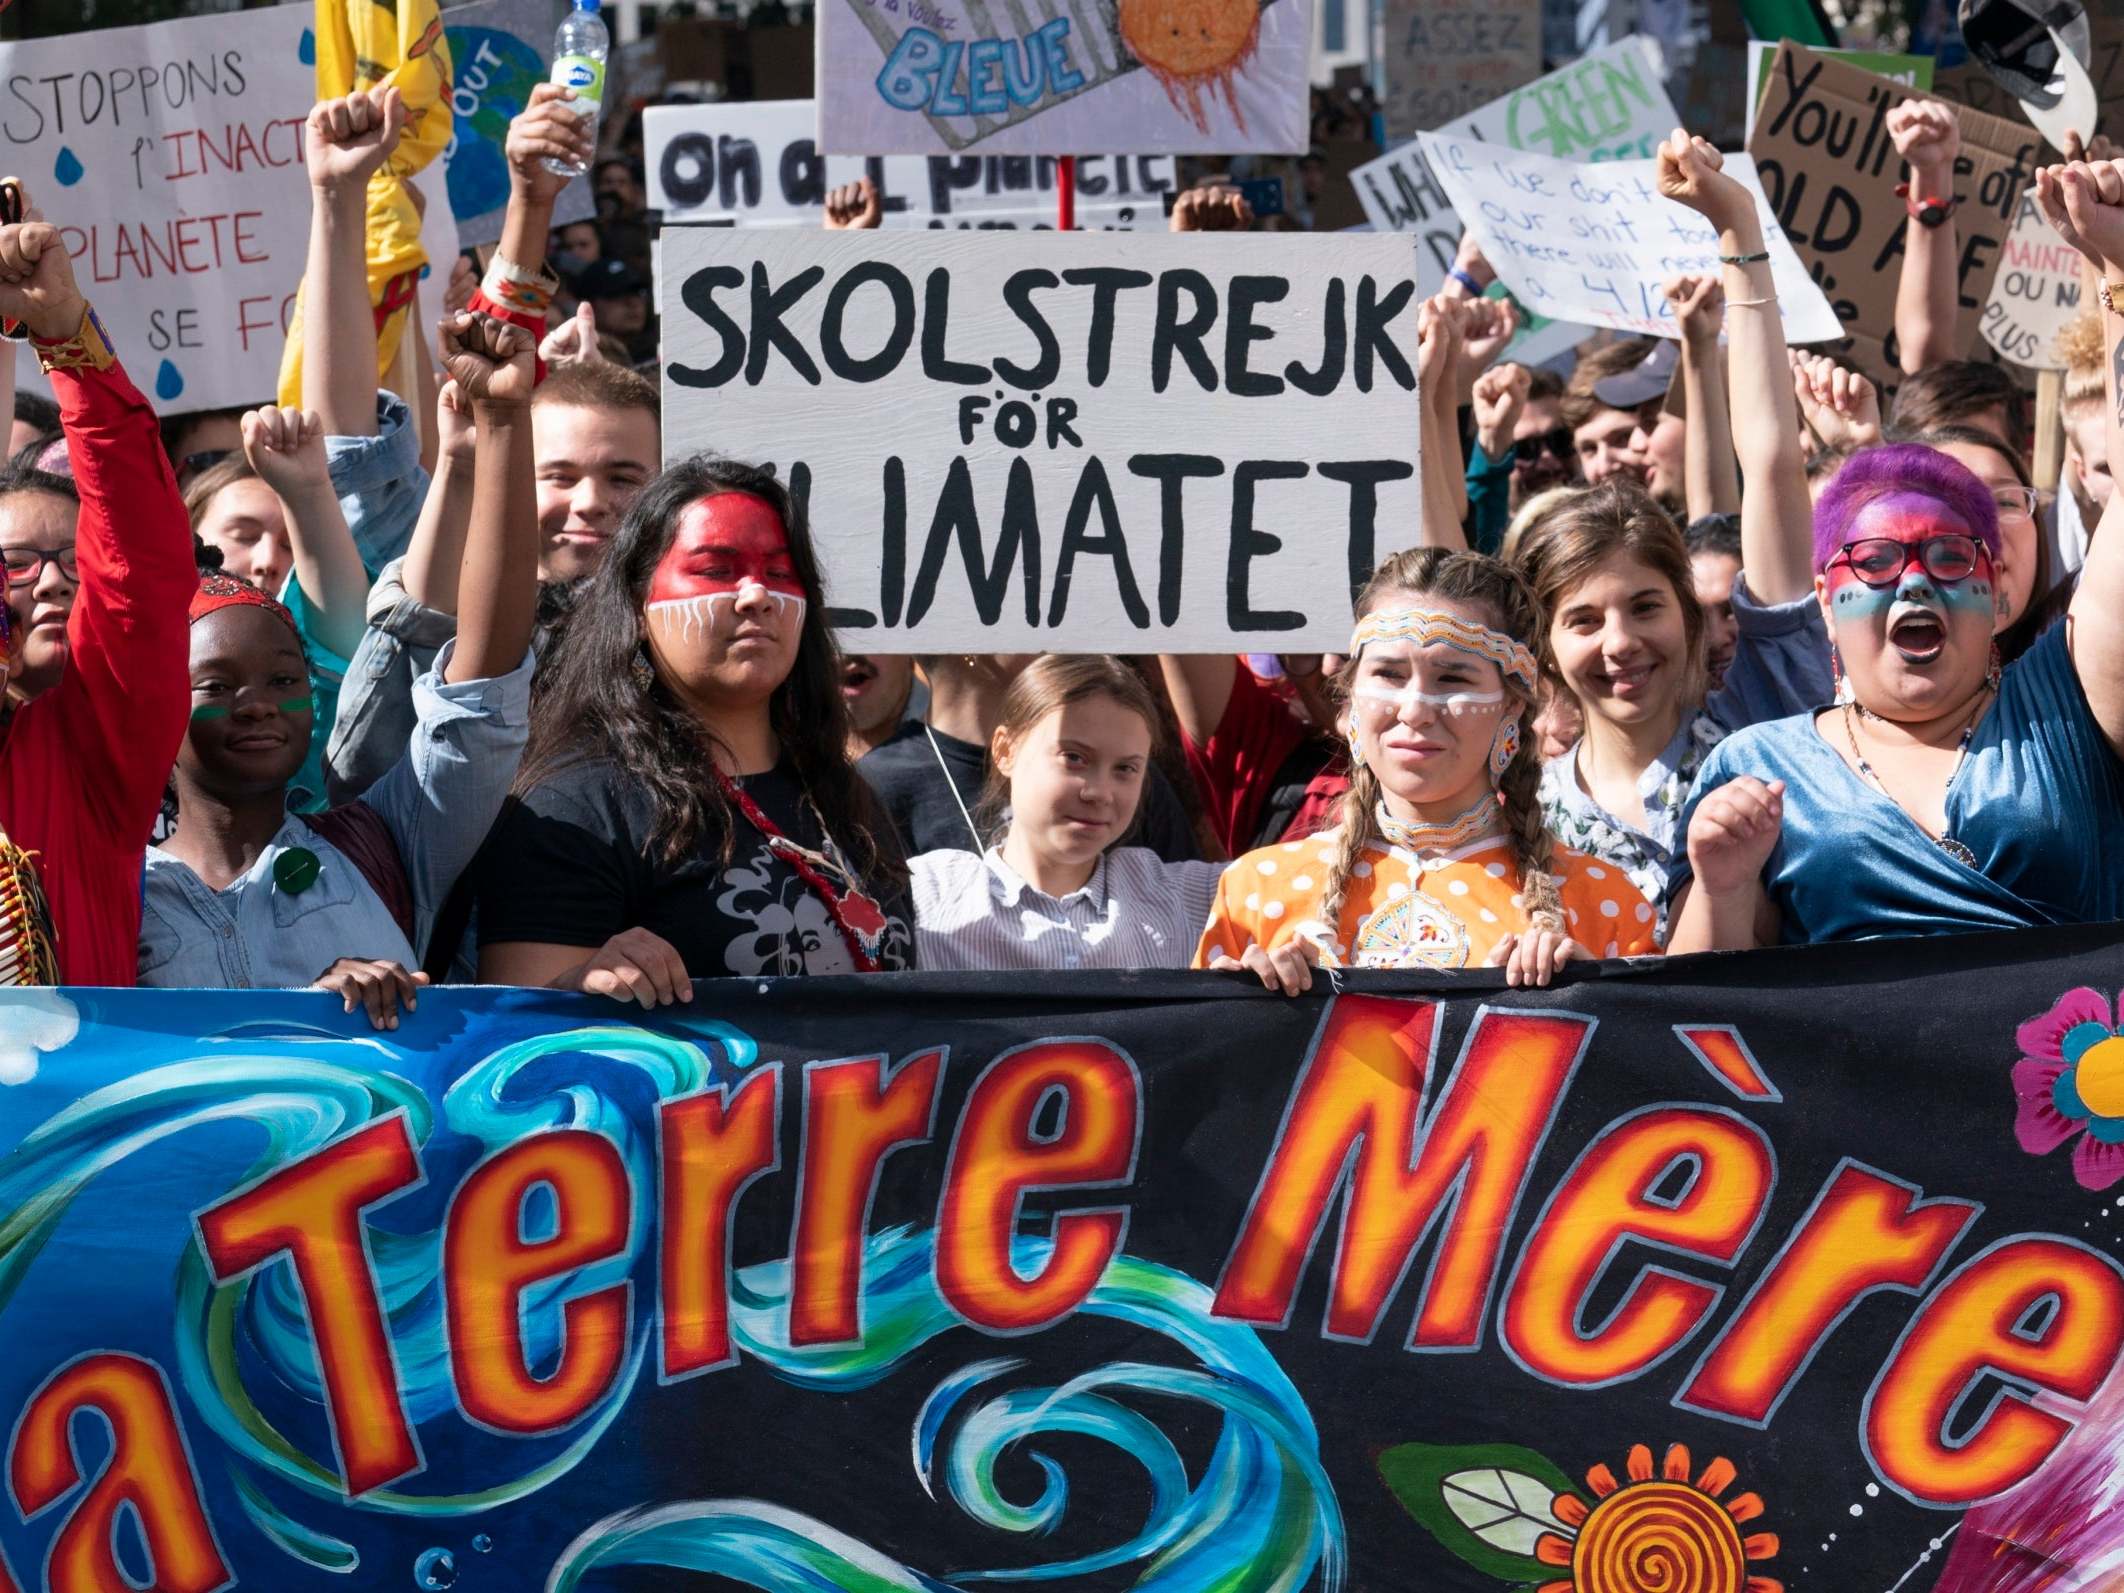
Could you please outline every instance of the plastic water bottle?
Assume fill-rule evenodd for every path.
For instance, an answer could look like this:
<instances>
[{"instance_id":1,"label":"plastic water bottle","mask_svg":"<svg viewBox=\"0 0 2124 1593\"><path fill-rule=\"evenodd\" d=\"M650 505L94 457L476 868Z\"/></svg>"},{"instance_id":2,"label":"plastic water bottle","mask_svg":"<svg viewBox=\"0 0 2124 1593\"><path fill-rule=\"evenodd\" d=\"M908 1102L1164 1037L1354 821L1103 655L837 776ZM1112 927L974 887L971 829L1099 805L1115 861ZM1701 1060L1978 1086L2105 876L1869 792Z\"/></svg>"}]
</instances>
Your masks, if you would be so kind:
<instances>
[{"instance_id":1,"label":"plastic water bottle","mask_svg":"<svg viewBox=\"0 0 2124 1593\"><path fill-rule=\"evenodd\" d=\"M557 30L551 82L575 90L576 99L563 102L588 122L587 131L594 131L605 87L606 63L610 47L609 33L600 15L599 0L574 0L573 9ZM544 165L553 174L573 177L582 175L588 167L548 156Z\"/></svg>"}]
</instances>

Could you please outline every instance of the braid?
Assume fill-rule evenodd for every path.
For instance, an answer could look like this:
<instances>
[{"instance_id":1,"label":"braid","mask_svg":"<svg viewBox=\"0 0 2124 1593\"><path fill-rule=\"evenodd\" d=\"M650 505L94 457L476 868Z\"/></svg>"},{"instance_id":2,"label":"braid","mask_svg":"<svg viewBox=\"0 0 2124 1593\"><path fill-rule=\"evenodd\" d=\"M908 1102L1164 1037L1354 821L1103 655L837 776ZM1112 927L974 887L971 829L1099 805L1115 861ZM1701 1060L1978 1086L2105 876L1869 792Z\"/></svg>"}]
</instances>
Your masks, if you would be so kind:
<instances>
[{"instance_id":1,"label":"braid","mask_svg":"<svg viewBox=\"0 0 2124 1593\"><path fill-rule=\"evenodd\" d=\"M1319 913L1331 944L1340 944L1339 923L1350 873L1362 855L1374 829L1373 813L1380 794L1376 777L1367 764L1353 762L1350 785L1342 798L1337 849L1328 870Z\"/></svg>"},{"instance_id":2,"label":"braid","mask_svg":"<svg viewBox=\"0 0 2124 1593\"><path fill-rule=\"evenodd\" d=\"M1541 766L1531 735L1525 735L1520 748L1499 783L1504 819L1521 882L1521 893L1530 928L1547 928L1559 934L1568 935L1564 907L1552 874L1555 845L1539 794Z\"/></svg>"}]
</instances>

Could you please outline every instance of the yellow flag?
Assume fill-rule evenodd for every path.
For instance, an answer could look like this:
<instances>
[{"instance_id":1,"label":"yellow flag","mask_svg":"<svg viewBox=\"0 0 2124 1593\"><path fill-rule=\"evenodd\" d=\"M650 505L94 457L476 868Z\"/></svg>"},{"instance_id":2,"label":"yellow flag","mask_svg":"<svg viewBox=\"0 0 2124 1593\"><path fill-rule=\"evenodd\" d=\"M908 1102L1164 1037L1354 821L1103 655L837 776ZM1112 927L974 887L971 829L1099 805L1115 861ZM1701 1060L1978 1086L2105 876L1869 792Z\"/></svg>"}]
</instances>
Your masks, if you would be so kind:
<instances>
[{"instance_id":1,"label":"yellow flag","mask_svg":"<svg viewBox=\"0 0 2124 1593\"><path fill-rule=\"evenodd\" d=\"M368 182L366 213L367 261L371 304L375 307L379 373L396 357L425 256L420 240L421 221L407 179L427 167L446 148L452 132L451 61L437 0L316 0L316 94L320 100L392 84L398 88L408 115L396 152ZM300 303L282 357L280 403L299 405L301 388Z\"/></svg>"}]
</instances>

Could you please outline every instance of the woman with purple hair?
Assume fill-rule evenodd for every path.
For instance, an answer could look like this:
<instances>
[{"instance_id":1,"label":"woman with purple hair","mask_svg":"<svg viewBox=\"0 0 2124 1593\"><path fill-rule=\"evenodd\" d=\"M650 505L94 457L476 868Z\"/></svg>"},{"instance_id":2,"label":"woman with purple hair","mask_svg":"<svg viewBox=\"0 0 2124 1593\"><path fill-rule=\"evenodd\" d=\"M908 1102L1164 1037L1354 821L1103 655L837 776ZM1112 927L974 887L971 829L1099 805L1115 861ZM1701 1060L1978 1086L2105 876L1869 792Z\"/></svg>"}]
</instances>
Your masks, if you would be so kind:
<instances>
[{"instance_id":1,"label":"woman with purple hair","mask_svg":"<svg viewBox=\"0 0 2124 1593\"><path fill-rule=\"evenodd\" d=\"M1672 952L2112 920L2124 911L2124 580L2124 497L2113 500L2064 625L2053 627L2003 670L1992 637L2001 610L1999 513L1990 490L1961 463L1921 445L1871 449L1845 464L1815 509L1815 589L1838 657L1838 701L1827 709L1738 731L1707 757L1693 792L1687 841L1693 879L1677 907ZM2103 276L2112 446L2124 438L2124 161L2050 167L2038 175L2038 197L2053 225Z\"/></svg>"}]
</instances>

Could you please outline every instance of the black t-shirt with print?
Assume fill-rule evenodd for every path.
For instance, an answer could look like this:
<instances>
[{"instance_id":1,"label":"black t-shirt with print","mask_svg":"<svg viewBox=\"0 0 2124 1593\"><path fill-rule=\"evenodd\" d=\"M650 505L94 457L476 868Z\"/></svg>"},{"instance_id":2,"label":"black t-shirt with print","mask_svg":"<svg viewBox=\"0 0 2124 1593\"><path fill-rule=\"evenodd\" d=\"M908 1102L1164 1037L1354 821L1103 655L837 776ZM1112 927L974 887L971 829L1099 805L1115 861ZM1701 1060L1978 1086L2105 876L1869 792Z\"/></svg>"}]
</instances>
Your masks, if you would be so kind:
<instances>
[{"instance_id":1,"label":"black t-shirt with print","mask_svg":"<svg viewBox=\"0 0 2124 1593\"><path fill-rule=\"evenodd\" d=\"M932 733L922 721L910 719L892 737L857 761L857 772L868 781L912 856L939 849L984 851L969 826L968 814L976 821L987 772L986 748L939 732ZM1154 764L1148 769L1132 844L1145 846L1167 862L1192 861L1200 856L1184 807L1161 770Z\"/></svg>"},{"instance_id":2,"label":"black t-shirt with print","mask_svg":"<svg viewBox=\"0 0 2124 1593\"><path fill-rule=\"evenodd\" d=\"M652 842L652 804L640 785L610 761L571 765L505 806L478 864L478 928L481 945L521 941L595 948L630 927L646 929L672 944L694 978L823 974L855 972L854 956L823 902L789 861L773 853L753 825L734 813L735 843L725 864L720 828L710 823L692 854L677 864L664 864ZM826 849L819 819L786 766L740 781L765 815L790 839L815 852ZM913 967L912 911L904 890L885 896L867 881L863 887L889 918L878 962L887 971Z\"/></svg>"}]
</instances>

